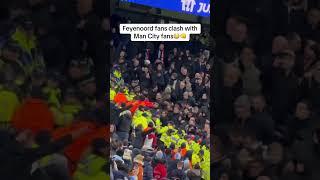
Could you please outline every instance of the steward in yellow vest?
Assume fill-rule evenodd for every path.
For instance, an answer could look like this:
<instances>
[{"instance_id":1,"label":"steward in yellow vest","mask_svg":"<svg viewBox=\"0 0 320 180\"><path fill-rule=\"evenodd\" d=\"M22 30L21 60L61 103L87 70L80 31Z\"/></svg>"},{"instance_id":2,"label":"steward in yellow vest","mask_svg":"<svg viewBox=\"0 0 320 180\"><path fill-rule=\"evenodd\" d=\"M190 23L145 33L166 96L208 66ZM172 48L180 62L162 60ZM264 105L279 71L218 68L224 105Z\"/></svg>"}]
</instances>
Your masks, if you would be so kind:
<instances>
[{"instance_id":1,"label":"steward in yellow vest","mask_svg":"<svg viewBox=\"0 0 320 180\"><path fill-rule=\"evenodd\" d=\"M110 179L109 174L107 174L107 169L110 170L106 168L107 162L108 151L107 147L108 145L106 140L102 138L98 138L94 140L93 139L92 148L92 153L91 153L84 158L79 164L74 175L73 176L73 180L106 180Z\"/></svg>"},{"instance_id":2,"label":"steward in yellow vest","mask_svg":"<svg viewBox=\"0 0 320 180\"><path fill-rule=\"evenodd\" d=\"M60 104L57 97L52 97L51 99L56 101L52 101L50 109L53 112L56 126L65 126L69 125L74 121L75 117L83 108L83 107L78 97L73 89L69 88L70 89L67 89L64 95L64 99L61 105Z\"/></svg>"},{"instance_id":3,"label":"steward in yellow vest","mask_svg":"<svg viewBox=\"0 0 320 180\"><path fill-rule=\"evenodd\" d=\"M18 26L15 31L11 36L11 40L18 44L22 51L22 57L21 55L22 61L22 63L27 73L27 74L31 74L35 70L44 70L45 68L45 64L42 56L37 46L38 44L36 37L34 33L34 26L31 20L27 18L23 17L21 17L18 21Z\"/></svg>"}]
</instances>

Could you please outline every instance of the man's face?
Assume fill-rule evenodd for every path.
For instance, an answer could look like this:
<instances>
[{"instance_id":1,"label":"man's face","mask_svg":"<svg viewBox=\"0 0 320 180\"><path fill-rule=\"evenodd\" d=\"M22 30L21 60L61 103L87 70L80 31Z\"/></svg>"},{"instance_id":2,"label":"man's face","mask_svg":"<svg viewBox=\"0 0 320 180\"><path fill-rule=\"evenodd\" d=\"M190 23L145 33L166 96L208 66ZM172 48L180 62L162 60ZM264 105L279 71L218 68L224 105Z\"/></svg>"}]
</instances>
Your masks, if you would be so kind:
<instances>
[{"instance_id":1,"label":"man's face","mask_svg":"<svg viewBox=\"0 0 320 180\"><path fill-rule=\"evenodd\" d=\"M115 129L113 124L111 124L110 127L110 133L113 133Z\"/></svg>"},{"instance_id":2,"label":"man's face","mask_svg":"<svg viewBox=\"0 0 320 180\"><path fill-rule=\"evenodd\" d=\"M180 89L184 89L186 86L184 82L180 82L180 86L179 84Z\"/></svg>"},{"instance_id":3,"label":"man's face","mask_svg":"<svg viewBox=\"0 0 320 180\"><path fill-rule=\"evenodd\" d=\"M195 79L195 83L200 85L203 81L202 82L202 77L200 77L202 76L198 77Z\"/></svg>"},{"instance_id":4,"label":"man's face","mask_svg":"<svg viewBox=\"0 0 320 180\"><path fill-rule=\"evenodd\" d=\"M248 108L244 106L240 105L235 105L235 113L238 118L241 118L248 112Z\"/></svg>"},{"instance_id":5,"label":"man's face","mask_svg":"<svg viewBox=\"0 0 320 180\"><path fill-rule=\"evenodd\" d=\"M139 60L138 59L134 59L133 62L133 63L136 68L139 64Z\"/></svg>"},{"instance_id":6,"label":"man's face","mask_svg":"<svg viewBox=\"0 0 320 180\"><path fill-rule=\"evenodd\" d=\"M206 68L208 72L211 68L211 65L209 63L205 65L207 66L206 67Z\"/></svg>"},{"instance_id":7,"label":"man's face","mask_svg":"<svg viewBox=\"0 0 320 180\"><path fill-rule=\"evenodd\" d=\"M164 50L164 44L160 44L159 47L160 50Z\"/></svg>"},{"instance_id":8,"label":"man's face","mask_svg":"<svg viewBox=\"0 0 320 180\"><path fill-rule=\"evenodd\" d=\"M207 100L207 94L205 93L203 94L202 95L202 100Z\"/></svg>"},{"instance_id":9,"label":"man's face","mask_svg":"<svg viewBox=\"0 0 320 180\"><path fill-rule=\"evenodd\" d=\"M123 64L125 61L124 57L120 57L118 61L120 63L118 64Z\"/></svg>"},{"instance_id":10,"label":"man's face","mask_svg":"<svg viewBox=\"0 0 320 180\"><path fill-rule=\"evenodd\" d=\"M172 80L176 80L176 75L174 74L172 74L171 77Z\"/></svg>"},{"instance_id":11,"label":"man's face","mask_svg":"<svg viewBox=\"0 0 320 180\"><path fill-rule=\"evenodd\" d=\"M194 126L195 126L195 118L191 117L189 121L189 125Z\"/></svg>"},{"instance_id":12,"label":"man's face","mask_svg":"<svg viewBox=\"0 0 320 180\"><path fill-rule=\"evenodd\" d=\"M167 111L162 111L161 116L163 117L167 117Z\"/></svg>"},{"instance_id":13,"label":"man's face","mask_svg":"<svg viewBox=\"0 0 320 180\"><path fill-rule=\"evenodd\" d=\"M185 76L186 76L188 72L186 68L185 67L181 67L181 74Z\"/></svg>"},{"instance_id":14,"label":"man's face","mask_svg":"<svg viewBox=\"0 0 320 180\"><path fill-rule=\"evenodd\" d=\"M252 101L252 105L255 110L259 112L263 110L265 108L266 104L263 98L259 96L257 96L253 98Z\"/></svg>"},{"instance_id":15,"label":"man's face","mask_svg":"<svg viewBox=\"0 0 320 180\"><path fill-rule=\"evenodd\" d=\"M188 92L184 92L183 94L183 98L184 100L188 100L189 98L189 93Z\"/></svg>"},{"instance_id":16,"label":"man's face","mask_svg":"<svg viewBox=\"0 0 320 180\"><path fill-rule=\"evenodd\" d=\"M116 28L112 28L112 33L116 33Z\"/></svg>"},{"instance_id":17,"label":"man's face","mask_svg":"<svg viewBox=\"0 0 320 180\"><path fill-rule=\"evenodd\" d=\"M141 89L139 85L135 87L134 90L137 94L138 93L142 90Z\"/></svg>"},{"instance_id":18,"label":"man's face","mask_svg":"<svg viewBox=\"0 0 320 180\"><path fill-rule=\"evenodd\" d=\"M162 96L161 93L157 93L156 95L156 99L157 101L161 101L162 100Z\"/></svg>"},{"instance_id":19,"label":"man's face","mask_svg":"<svg viewBox=\"0 0 320 180\"><path fill-rule=\"evenodd\" d=\"M178 105L175 105L173 111L175 114L176 114L180 113L180 109Z\"/></svg>"},{"instance_id":20,"label":"man's face","mask_svg":"<svg viewBox=\"0 0 320 180\"><path fill-rule=\"evenodd\" d=\"M243 139L243 145L245 148L252 149L256 143L257 142L253 137L249 136L245 136Z\"/></svg>"},{"instance_id":21,"label":"man's face","mask_svg":"<svg viewBox=\"0 0 320 180\"><path fill-rule=\"evenodd\" d=\"M296 109L296 117L302 120L308 119L310 116L310 111L308 107L305 103L300 102L300 103L297 104Z\"/></svg>"},{"instance_id":22,"label":"man's face","mask_svg":"<svg viewBox=\"0 0 320 180\"><path fill-rule=\"evenodd\" d=\"M295 57L291 56L286 56L282 58L281 57L282 67L286 70L291 70L293 67L295 63Z\"/></svg>"},{"instance_id":23,"label":"man's face","mask_svg":"<svg viewBox=\"0 0 320 180\"><path fill-rule=\"evenodd\" d=\"M133 87L137 87L135 86L139 85L139 80L133 80L131 83L132 88Z\"/></svg>"},{"instance_id":24,"label":"man's face","mask_svg":"<svg viewBox=\"0 0 320 180\"><path fill-rule=\"evenodd\" d=\"M177 53L178 49L177 51L177 48L174 48L173 51L175 53Z\"/></svg>"},{"instance_id":25,"label":"man's face","mask_svg":"<svg viewBox=\"0 0 320 180\"><path fill-rule=\"evenodd\" d=\"M316 9L311 9L308 14L307 17L307 19L308 23L314 26L318 25L320 21L320 11Z\"/></svg>"},{"instance_id":26,"label":"man's face","mask_svg":"<svg viewBox=\"0 0 320 180\"><path fill-rule=\"evenodd\" d=\"M240 77L238 69L237 69L233 67L229 67L231 68L227 68L224 75L224 84L228 86L233 85L237 82L238 82L238 81Z\"/></svg>"},{"instance_id":27,"label":"man's face","mask_svg":"<svg viewBox=\"0 0 320 180\"><path fill-rule=\"evenodd\" d=\"M200 73L196 73L195 76L196 80L198 78L202 78L201 77Z\"/></svg>"},{"instance_id":28,"label":"man's face","mask_svg":"<svg viewBox=\"0 0 320 180\"><path fill-rule=\"evenodd\" d=\"M192 87L191 83L186 83L186 91L192 91Z\"/></svg>"},{"instance_id":29,"label":"man's face","mask_svg":"<svg viewBox=\"0 0 320 180\"><path fill-rule=\"evenodd\" d=\"M196 106L192 108L192 113L197 114L199 112L199 108Z\"/></svg>"},{"instance_id":30,"label":"man's face","mask_svg":"<svg viewBox=\"0 0 320 180\"><path fill-rule=\"evenodd\" d=\"M274 38L272 44L272 53L275 54L280 52L289 48L289 44L286 38L282 36L278 36Z\"/></svg>"},{"instance_id":31,"label":"man's face","mask_svg":"<svg viewBox=\"0 0 320 180\"><path fill-rule=\"evenodd\" d=\"M231 34L231 38L234 42L238 42L239 43L244 42L247 38L247 25L243 23L238 23L235 27Z\"/></svg>"},{"instance_id":32,"label":"man's face","mask_svg":"<svg viewBox=\"0 0 320 180\"><path fill-rule=\"evenodd\" d=\"M120 57L124 57L125 55L125 51L121 51L120 53Z\"/></svg>"},{"instance_id":33,"label":"man's face","mask_svg":"<svg viewBox=\"0 0 320 180\"><path fill-rule=\"evenodd\" d=\"M255 55L252 49L250 48L244 48L241 53L240 57L241 61L245 67L253 63L255 58Z\"/></svg>"},{"instance_id":34,"label":"man's face","mask_svg":"<svg viewBox=\"0 0 320 180\"><path fill-rule=\"evenodd\" d=\"M304 48L304 56L305 60L307 60L311 61L316 59L316 55L314 51L309 47L311 46L308 46Z\"/></svg>"},{"instance_id":35,"label":"man's face","mask_svg":"<svg viewBox=\"0 0 320 180\"><path fill-rule=\"evenodd\" d=\"M185 79L186 83L190 83L190 77L188 75Z\"/></svg>"},{"instance_id":36,"label":"man's face","mask_svg":"<svg viewBox=\"0 0 320 180\"><path fill-rule=\"evenodd\" d=\"M162 71L162 65L160 64L157 65L157 70L160 71Z\"/></svg>"}]
</instances>

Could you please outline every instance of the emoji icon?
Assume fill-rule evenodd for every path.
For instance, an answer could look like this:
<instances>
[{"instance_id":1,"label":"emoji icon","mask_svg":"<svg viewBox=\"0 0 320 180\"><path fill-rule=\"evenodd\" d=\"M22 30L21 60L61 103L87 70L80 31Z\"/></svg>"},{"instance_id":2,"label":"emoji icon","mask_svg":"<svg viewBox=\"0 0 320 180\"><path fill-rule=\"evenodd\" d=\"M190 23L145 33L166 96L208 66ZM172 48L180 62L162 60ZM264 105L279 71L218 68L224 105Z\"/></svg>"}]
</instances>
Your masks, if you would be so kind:
<instances>
[{"instance_id":1,"label":"emoji icon","mask_svg":"<svg viewBox=\"0 0 320 180\"><path fill-rule=\"evenodd\" d=\"M186 38L186 34L185 33L181 33L183 34L180 34L180 37L184 39Z\"/></svg>"},{"instance_id":2,"label":"emoji icon","mask_svg":"<svg viewBox=\"0 0 320 180\"><path fill-rule=\"evenodd\" d=\"M179 39L179 34L175 33L177 34L174 34L174 38L177 39Z\"/></svg>"}]
</instances>

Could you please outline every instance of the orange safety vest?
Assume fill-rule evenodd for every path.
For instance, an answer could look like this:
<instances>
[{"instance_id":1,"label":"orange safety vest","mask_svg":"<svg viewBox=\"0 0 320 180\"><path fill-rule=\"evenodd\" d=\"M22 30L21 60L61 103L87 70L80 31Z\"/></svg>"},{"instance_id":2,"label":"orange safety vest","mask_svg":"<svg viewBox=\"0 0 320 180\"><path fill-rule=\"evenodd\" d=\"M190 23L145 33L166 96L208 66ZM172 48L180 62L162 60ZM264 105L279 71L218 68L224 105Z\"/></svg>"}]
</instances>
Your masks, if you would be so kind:
<instances>
[{"instance_id":1,"label":"orange safety vest","mask_svg":"<svg viewBox=\"0 0 320 180\"><path fill-rule=\"evenodd\" d=\"M105 138L108 140L110 134L109 132L110 128L107 126L99 126L91 122L77 122L79 123L75 123L70 126L57 129L53 134L53 138L56 139L65 135L69 134L74 131L80 129L84 127L88 127L89 131L85 134L78 138L74 140L72 144L71 144L65 148L64 153L69 160L69 165L71 173L72 173L76 170L77 164L80 160L83 155L83 154L90 146L93 139L100 138Z\"/></svg>"},{"instance_id":2,"label":"orange safety vest","mask_svg":"<svg viewBox=\"0 0 320 180\"><path fill-rule=\"evenodd\" d=\"M32 131L32 132L36 134L38 132L42 130L47 130L52 131L54 127L54 117L52 113L49 108L48 104L44 101L40 99L31 98L27 98L23 103L17 110L14 114L12 118L12 126L16 128L18 130L23 130L28 129Z\"/></svg>"},{"instance_id":3,"label":"orange safety vest","mask_svg":"<svg viewBox=\"0 0 320 180\"><path fill-rule=\"evenodd\" d=\"M118 104L125 103L129 102L128 101L128 100L125 94L123 93L117 93L114 98L114 102Z\"/></svg>"}]
</instances>

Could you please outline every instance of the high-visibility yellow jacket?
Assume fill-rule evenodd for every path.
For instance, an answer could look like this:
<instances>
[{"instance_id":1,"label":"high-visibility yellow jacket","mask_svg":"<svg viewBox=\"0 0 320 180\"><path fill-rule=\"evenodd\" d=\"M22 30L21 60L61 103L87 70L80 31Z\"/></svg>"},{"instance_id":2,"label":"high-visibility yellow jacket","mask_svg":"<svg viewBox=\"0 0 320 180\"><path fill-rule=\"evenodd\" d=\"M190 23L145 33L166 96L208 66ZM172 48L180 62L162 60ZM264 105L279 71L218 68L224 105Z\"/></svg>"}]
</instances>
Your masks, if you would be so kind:
<instances>
[{"instance_id":1,"label":"high-visibility yellow jacket","mask_svg":"<svg viewBox=\"0 0 320 180\"><path fill-rule=\"evenodd\" d=\"M43 58L41 54L37 52L37 40L35 36L30 36L25 33L22 29L19 28L18 27L12 35L11 38L13 40L20 46L24 53L28 55L28 57L31 57L31 59L27 60L32 62L26 62L29 64L25 64L24 67L25 72L29 75L36 70L43 69L45 68L45 64Z\"/></svg>"},{"instance_id":2,"label":"high-visibility yellow jacket","mask_svg":"<svg viewBox=\"0 0 320 180\"><path fill-rule=\"evenodd\" d=\"M110 97L109 97L111 102L112 100L113 102L115 95L116 97L116 91L112 89L110 89Z\"/></svg>"},{"instance_id":3,"label":"high-visibility yellow jacket","mask_svg":"<svg viewBox=\"0 0 320 180\"><path fill-rule=\"evenodd\" d=\"M19 28L17 28L15 32L12 35L12 39L18 43L24 51L25 51L29 54L31 54L32 49L35 49L36 47L36 38L35 36L29 37L24 31Z\"/></svg>"},{"instance_id":4,"label":"high-visibility yellow jacket","mask_svg":"<svg viewBox=\"0 0 320 180\"><path fill-rule=\"evenodd\" d=\"M14 92L7 90L4 89L0 90L0 122L3 123L9 123L14 113L18 107L20 103L18 98L16 94Z\"/></svg>"},{"instance_id":5,"label":"high-visibility yellow jacket","mask_svg":"<svg viewBox=\"0 0 320 180\"><path fill-rule=\"evenodd\" d=\"M104 158L93 154L89 154L82 162L80 162L73 177L74 180L102 180L111 179L103 169L103 167L107 164L107 160Z\"/></svg>"},{"instance_id":6,"label":"high-visibility yellow jacket","mask_svg":"<svg viewBox=\"0 0 320 180\"><path fill-rule=\"evenodd\" d=\"M55 88L45 87L43 90L44 94L48 95L47 96L48 102L48 104L52 106L57 107L59 108L60 106L60 100L59 100L61 96L61 90L59 88Z\"/></svg>"},{"instance_id":7,"label":"high-visibility yellow jacket","mask_svg":"<svg viewBox=\"0 0 320 180\"><path fill-rule=\"evenodd\" d=\"M70 125L73 121L75 117L76 114L82 110L82 106L81 105L73 104L64 104L59 108L52 106L50 109L54 115L55 125L61 126L65 126Z\"/></svg>"}]
</instances>

